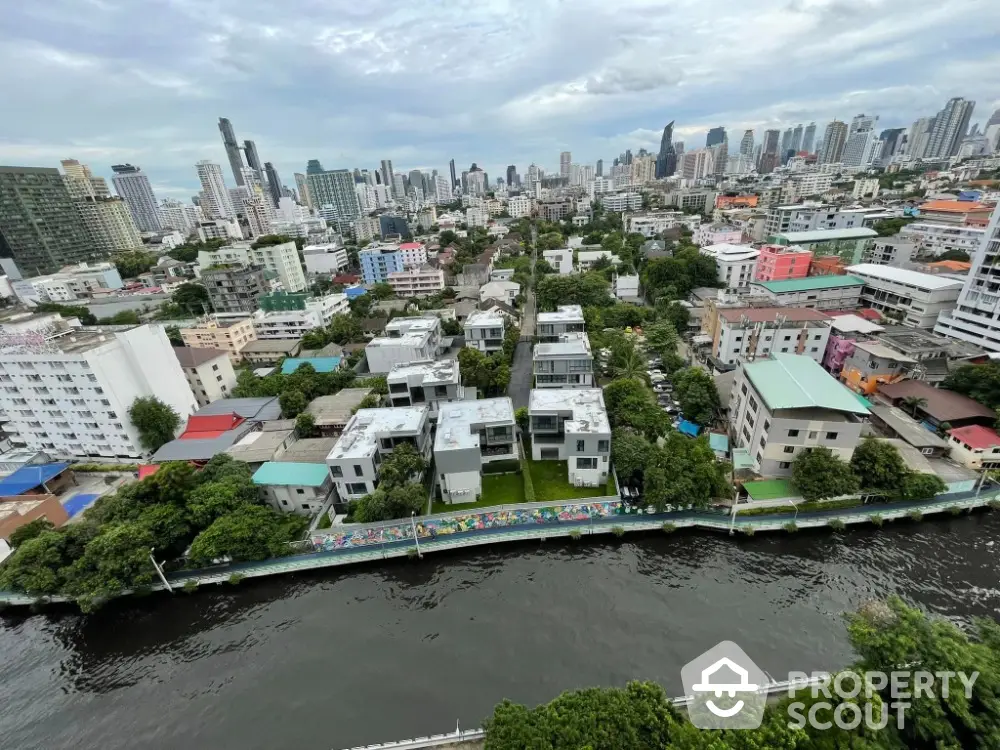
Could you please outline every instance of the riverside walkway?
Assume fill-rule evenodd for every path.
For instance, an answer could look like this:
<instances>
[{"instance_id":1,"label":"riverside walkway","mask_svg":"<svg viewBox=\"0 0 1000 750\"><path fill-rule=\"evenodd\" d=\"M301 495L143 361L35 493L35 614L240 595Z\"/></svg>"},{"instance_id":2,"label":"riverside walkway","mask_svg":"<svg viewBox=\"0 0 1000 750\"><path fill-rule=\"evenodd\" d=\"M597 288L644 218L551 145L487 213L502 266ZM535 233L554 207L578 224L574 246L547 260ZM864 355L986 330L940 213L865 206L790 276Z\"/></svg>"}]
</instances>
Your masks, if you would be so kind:
<instances>
[{"instance_id":1,"label":"riverside walkway","mask_svg":"<svg viewBox=\"0 0 1000 750\"><path fill-rule=\"evenodd\" d=\"M916 511L923 516L973 510L1000 500L1000 486L989 485L979 490L942 495L928 500L884 504L876 503L845 509L732 517L727 514L709 511L680 511L657 514L614 514L571 520L525 521L516 525L501 525L415 538L388 539L385 531L408 527L409 520L367 526L367 538L361 545L299 554L255 563L237 563L206 569L177 572L167 577L172 588L228 582L235 578L249 578L290 573L427 554L440 551L493 544L563 537L614 534L662 529L669 523L674 529L695 528L727 533L787 532L786 525L794 521L797 529L828 527L839 522L845 525L870 524L876 515L884 522L910 517ZM0 591L0 602L13 606L33 605L40 599L52 602L69 601L61 596L39 597ZM590 504L606 506L621 505L617 498L591 498L566 505L534 503L534 510L546 510ZM442 520L504 513L503 507L434 517ZM161 583L151 586L153 591L167 588ZM508 512L529 506L508 506ZM422 526L430 521L425 517L416 521Z\"/></svg>"}]
</instances>

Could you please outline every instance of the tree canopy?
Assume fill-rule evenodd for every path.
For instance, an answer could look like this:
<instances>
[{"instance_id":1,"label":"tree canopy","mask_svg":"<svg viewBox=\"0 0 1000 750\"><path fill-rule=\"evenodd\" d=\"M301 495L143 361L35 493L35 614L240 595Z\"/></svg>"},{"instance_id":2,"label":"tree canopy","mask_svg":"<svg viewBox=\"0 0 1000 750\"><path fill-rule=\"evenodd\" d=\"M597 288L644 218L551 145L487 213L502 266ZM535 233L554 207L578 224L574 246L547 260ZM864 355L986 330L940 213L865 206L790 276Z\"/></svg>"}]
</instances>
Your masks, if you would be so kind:
<instances>
[{"instance_id":1,"label":"tree canopy","mask_svg":"<svg viewBox=\"0 0 1000 750\"><path fill-rule=\"evenodd\" d=\"M712 424L720 407L720 399L712 376L706 371L700 368L692 367L680 370L673 377L675 393L683 414L685 418L697 424L706 426Z\"/></svg>"},{"instance_id":2,"label":"tree canopy","mask_svg":"<svg viewBox=\"0 0 1000 750\"><path fill-rule=\"evenodd\" d=\"M961 366L949 374L942 383L940 387L963 394L992 409L1000 408L1000 363L992 362L979 365L974 364Z\"/></svg>"},{"instance_id":3,"label":"tree canopy","mask_svg":"<svg viewBox=\"0 0 1000 750\"><path fill-rule=\"evenodd\" d=\"M857 477L851 470L850 465L838 457L828 447L817 447L801 452L792 464L792 484L804 499L811 500L835 497L852 494L859 489L860 483Z\"/></svg>"},{"instance_id":4,"label":"tree canopy","mask_svg":"<svg viewBox=\"0 0 1000 750\"><path fill-rule=\"evenodd\" d=\"M141 444L144 449L150 452L154 452L167 442L173 440L180 423L180 417L173 408L154 396L137 398L129 409L129 418L138 431Z\"/></svg>"}]
</instances>

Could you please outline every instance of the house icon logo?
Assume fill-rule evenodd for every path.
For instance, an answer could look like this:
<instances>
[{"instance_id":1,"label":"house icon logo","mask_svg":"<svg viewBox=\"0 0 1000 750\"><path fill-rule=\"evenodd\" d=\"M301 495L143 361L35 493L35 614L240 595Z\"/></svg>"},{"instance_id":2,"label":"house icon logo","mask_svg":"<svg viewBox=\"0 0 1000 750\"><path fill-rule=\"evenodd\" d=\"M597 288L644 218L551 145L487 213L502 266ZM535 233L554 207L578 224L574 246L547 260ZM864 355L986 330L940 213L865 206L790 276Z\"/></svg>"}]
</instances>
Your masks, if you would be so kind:
<instances>
[{"instance_id":1,"label":"house icon logo","mask_svg":"<svg viewBox=\"0 0 1000 750\"><path fill-rule=\"evenodd\" d=\"M690 722L701 729L753 729L759 727L763 719L766 697L764 690L768 681L766 674L756 666L737 644L730 641L723 641L687 664L681 670Z\"/></svg>"}]
</instances>

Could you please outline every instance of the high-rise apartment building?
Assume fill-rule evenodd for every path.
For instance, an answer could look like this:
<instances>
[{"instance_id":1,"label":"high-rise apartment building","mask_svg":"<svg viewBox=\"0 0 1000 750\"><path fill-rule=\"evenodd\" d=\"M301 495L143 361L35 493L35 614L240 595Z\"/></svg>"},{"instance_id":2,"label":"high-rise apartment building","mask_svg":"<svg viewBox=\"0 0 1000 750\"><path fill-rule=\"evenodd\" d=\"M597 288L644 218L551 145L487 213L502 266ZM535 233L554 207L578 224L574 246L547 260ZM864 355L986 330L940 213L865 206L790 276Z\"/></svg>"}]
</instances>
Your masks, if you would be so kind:
<instances>
[{"instance_id":1,"label":"high-rise apartment building","mask_svg":"<svg viewBox=\"0 0 1000 750\"><path fill-rule=\"evenodd\" d=\"M598 159L596 163L596 173L595 173L598 178L603 176L603 159Z\"/></svg>"},{"instance_id":2,"label":"high-rise apartment building","mask_svg":"<svg viewBox=\"0 0 1000 750\"><path fill-rule=\"evenodd\" d=\"M393 191L394 185L394 174L391 160L381 160L381 171L383 183L390 191ZM399 198L403 196L394 194L394 197Z\"/></svg>"},{"instance_id":3,"label":"high-rise apartment building","mask_svg":"<svg viewBox=\"0 0 1000 750\"><path fill-rule=\"evenodd\" d=\"M243 266L239 264L213 266L201 272L201 279L208 293L210 304L217 313L228 312L255 312L259 307L259 298L264 294L268 293L269 289L263 268L256 266Z\"/></svg>"},{"instance_id":4,"label":"high-rise apartment building","mask_svg":"<svg viewBox=\"0 0 1000 750\"><path fill-rule=\"evenodd\" d=\"M205 159L196 163L196 169L202 188L202 209L206 219L232 219L236 217L236 211L225 183L221 166Z\"/></svg>"},{"instance_id":5,"label":"high-rise apartment building","mask_svg":"<svg viewBox=\"0 0 1000 750\"><path fill-rule=\"evenodd\" d=\"M299 203L308 207L311 208L313 207L307 184L306 175L301 173L294 173L294 177L298 194Z\"/></svg>"},{"instance_id":6,"label":"high-rise apartment building","mask_svg":"<svg viewBox=\"0 0 1000 750\"><path fill-rule=\"evenodd\" d=\"M793 131L790 127L782 133L779 151L780 163L782 164L786 163L789 157L789 152L791 147Z\"/></svg>"},{"instance_id":7,"label":"high-rise apartment building","mask_svg":"<svg viewBox=\"0 0 1000 750\"><path fill-rule=\"evenodd\" d=\"M184 234L190 233L197 225L200 219L198 207L171 199L163 199L160 205L159 210L164 228L176 230Z\"/></svg>"},{"instance_id":8,"label":"high-rise apartment building","mask_svg":"<svg viewBox=\"0 0 1000 750\"><path fill-rule=\"evenodd\" d=\"M257 185L264 185L264 169L261 161L254 141L250 140L244 140L243 151L245 155L247 166L255 172Z\"/></svg>"},{"instance_id":9,"label":"high-rise apartment building","mask_svg":"<svg viewBox=\"0 0 1000 750\"><path fill-rule=\"evenodd\" d=\"M324 218L332 219L342 225L342 230L361 215L360 205L354 186L353 174L347 169L325 171L307 176L308 187L316 211L326 210L330 216ZM393 174L394 183L402 182L402 175ZM406 192L401 189L396 197L401 200ZM388 168L390 175L392 168L391 163L383 162Z\"/></svg>"},{"instance_id":10,"label":"high-rise apartment building","mask_svg":"<svg viewBox=\"0 0 1000 750\"><path fill-rule=\"evenodd\" d=\"M672 141L672 134L674 122L673 120L664 127L656 163L656 179L661 179L673 175L676 171L678 153Z\"/></svg>"},{"instance_id":11,"label":"high-rise apartment building","mask_svg":"<svg viewBox=\"0 0 1000 750\"><path fill-rule=\"evenodd\" d=\"M282 187L280 178L272 163L266 161L264 168L267 184L267 193L274 208L278 207L282 194Z\"/></svg>"},{"instance_id":12,"label":"high-rise apartment building","mask_svg":"<svg viewBox=\"0 0 1000 750\"><path fill-rule=\"evenodd\" d=\"M979 345L991 352L1000 352L1000 321L997 314L1000 309L1000 291L997 286L994 268L1000 261L1000 204L993 211L988 227L978 248L972 255L972 267L966 278L955 309L940 314L934 332Z\"/></svg>"},{"instance_id":13,"label":"high-rise apartment building","mask_svg":"<svg viewBox=\"0 0 1000 750\"><path fill-rule=\"evenodd\" d=\"M765 174L772 172L780 164L779 145L780 131L773 129L765 130L760 161L758 168L758 173Z\"/></svg>"},{"instance_id":14,"label":"high-rise apartment building","mask_svg":"<svg viewBox=\"0 0 1000 750\"><path fill-rule=\"evenodd\" d=\"M848 127L846 123L835 120L829 123L825 129L823 141L823 149L819 156L819 163L836 163L841 161L842 159L848 135Z\"/></svg>"},{"instance_id":15,"label":"high-rise apartment building","mask_svg":"<svg viewBox=\"0 0 1000 750\"><path fill-rule=\"evenodd\" d=\"M751 129L746 129L740 143L740 155L749 157L752 156L754 149L754 131Z\"/></svg>"},{"instance_id":16,"label":"high-rise apartment building","mask_svg":"<svg viewBox=\"0 0 1000 750\"><path fill-rule=\"evenodd\" d=\"M934 123L929 136L924 158L945 158L957 154L960 145L968 130L969 124L976 102L957 97L949 100L944 107L934 118Z\"/></svg>"},{"instance_id":17,"label":"high-rise apartment building","mask_svg":"<svg viewBox=\"0 0 1000 750\"><path fill-rule=\"evenodd\" d=\"M568 182L570 176L572 161L572 156L570 151L560 152L560 178L563 180Z\"/></svg>"},{"instance_id":18,"label":"high-rise apartment building","mask_svg":"<svg viewBox=\"0 0 1000 750\"><path fill-rule=\"evenodd\" d=\"M158 204L149 180L139 167L128 164L111 166L114 173L112 181L119 196L123 198L137 228L141 232L156 232L162 228L158 211Z\"/></svg>"},{"instance_id":19,"label":"high-rise apartment building","mask_svg":"<svg viewBox=\"0 0 1000 750\"><path fill-rule=\"evenodd\" d=\"M73 198L82 198L86 197L99 198L106 198L111 196L106 179L94 176L88 166L74 159L69 159L61 161L68 190Z\"/></svg>"},{"instance_id":20,"label":"high-rise apartment building","mask_svg":"<svg viewBox=\"0 0 1000 750\"><path fill-rule=\"evenodd\" d=\"M726 141L726 129L720 126L709 129L706 140L706 147L711 147L722 143Z\"/></svg>"},{"instance_id":21,"label":"high-rise apartment building","mask_svg":"<svg viewBox=\"0 0 1000 750\"><path fill-rule=\"evenodd\" d=\"M919 159L925 157L930 138L931 131L933 130L935 118L931 117L929 118L921 118L917 120L911 125L908 137L907 152L912 159Z\"/></svg>"},{"instance_id":22,"label":"high-rise apartment building","mask_svg":"<svg viewBox=\"0 0 1000 750\"><path fill-rule=\"evenodd\" d=\"M816 126L815 122L811 122L804 130L801 150L809 154L813 153L815 142Z\"/></svg>"},{"instance_id":23,"label":"high-rise apartment building","mask_svg":"<svg viewBox=\"0 0 1000 750\"><path fill-rule=\"evenodd\" d=\"M869 116L861 114L854 117L851 124L841 160L844 165L851 167L866 166L872 163L872 159L877 139L875 128L879 116Z\"/></svg>"},{"instance_id":24,"label":"high-rise apartment building","mask_svg":"<svg viewBox=\"0 0 1000 750\"><path fill-rule=\"evenodd\" d=\"M63 177L56 168L0 166L0 257L13 258L24 274L33 275L56 271L65 265L100 256L88 243L88 234Z\"/></svg>"},{"instance_id":25,"label":"high-rise apartment building","mask_svg":"<svg viewBox=\"0 0 1000 750\"><path fill-rule=\"evenodd\" d=\"M793 129L790 147L790 151L796 154L801 150L804 130L802 124L799 124Z\"/></svg>"},{"instance_id":26,"label":"high-rise apartment building","mask_svg":"<svg viewBox=\"0 0 1000 750\"><path fill-rule=\"evenodd\" d=\"M94 251L101 255L110 255L114 253L142 248L142 241L131 215L122 199L115 197L84 197L74 201L76 210L80 216L87 231L89 240Z\"/></svg>"},{"instance_id":27,"label":"high-rise apartment building","mask_svg":"<svg viewBox=\"0 0 1000 750\"><path fill-rule=\"evenodd\" d=\"M231 122L226 118L219 118L219 129L222 136L224 146L233 175L237 185L241 187L244 183L242 173L243 163L239 147Z\"/></svg>"},{"instance_id":28,"label":"high-rise apartment building","mask_svg":"<svg viewBox=\"0 0 1000 750\"><path fill-rule=\"evenodd\" d=\"M459 183L457 179L455 161L454 159L451 159L449 163L451 183L453 188L458 187Z\"/></svg>"},{"instance_id":29,"label":"high-rise apartment building","mask_svg":"<svg viewBox=\"0 0 1000 750\"><path fill-rule=\"evenodd\" d=\"M508 187L512 187L515 185L516 177L516 165L508 165L506 172L506 183Z\"/></svg>"}]
</instances>

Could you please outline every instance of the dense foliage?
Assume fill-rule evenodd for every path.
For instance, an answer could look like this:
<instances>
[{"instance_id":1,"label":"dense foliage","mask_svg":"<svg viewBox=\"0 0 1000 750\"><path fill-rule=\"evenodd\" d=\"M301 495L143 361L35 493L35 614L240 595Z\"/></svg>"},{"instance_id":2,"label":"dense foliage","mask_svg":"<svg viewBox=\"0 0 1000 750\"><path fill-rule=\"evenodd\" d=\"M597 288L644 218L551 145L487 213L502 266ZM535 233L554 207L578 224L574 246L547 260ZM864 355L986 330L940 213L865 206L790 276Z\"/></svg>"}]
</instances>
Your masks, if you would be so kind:
<instances>
[{"instance_id":1,"label":"dense foliage","mask_svg":"<svg viewBox=\"0 0 1000 750\"><path fill-rule=\"evenodd\" d=\"M799 454L792 466L792 484L802 497L808 500L836 497L855 493L859 489L860 483L857 477L851 470L850 465L825 447L816 447Z\"/></svg>"},{"instance_id":2,"label":"dense foliage","mask_svg":"<svg viewBox=\"0 0 1000 750\"><path fill-rule=\"evenodd\" d=\"M154 452L167 442L173 440L180 423L180 417L173 408L154 396L137 398L129 409L129 418L138 431L141 445L147 451Z\"/></svg>"},{"instance_id":3,"label":"dense foliage","mask_svg":"<svg viewBox=\"0 0 1000 750\"><path fill-rule=\"evenodd\" d=\"M379 485L376 490L351 504L350 515L353 521L363 523L384 521L408 517L413 513L421 513L427 498L427 489L417 481L427 467L427 463L414 447L408 444L402 444L395 447L390 455L382 462L379 472Z\"/></svg>"},{"instance_id":4,"label":"dense foliage","mask_svg":"<svg viewBox=\"0 0 1000 750\"><path fill-rule=\"evenodd\" d=\"M965 365L950 373L942 383L940 387L963 394L994 410L1000 408L1000 363L991 361L985 364L977 365Z\"/></svg>"},{"instance_id":5,"label":"dense foliage","mask_svg":"<svg viewBox=\"0 0 1000 750\"><path fill-rule=\"evenodd\" d=\"M134 278L141 274L146 272L157 264L157 256L153 253L137 250L122 252L112 256L111 261L115 266L118 271L120 276L124 279Z\"/></svg>"}]
</instances>

